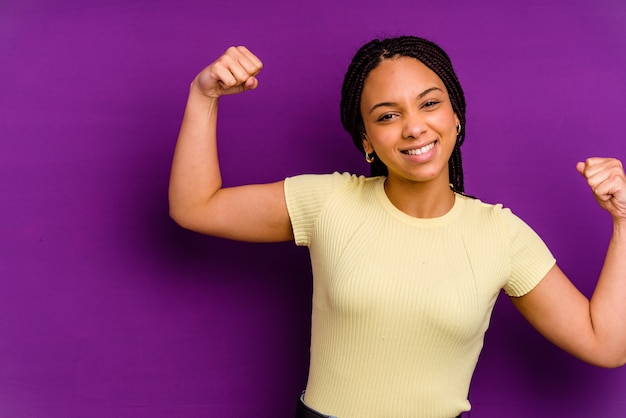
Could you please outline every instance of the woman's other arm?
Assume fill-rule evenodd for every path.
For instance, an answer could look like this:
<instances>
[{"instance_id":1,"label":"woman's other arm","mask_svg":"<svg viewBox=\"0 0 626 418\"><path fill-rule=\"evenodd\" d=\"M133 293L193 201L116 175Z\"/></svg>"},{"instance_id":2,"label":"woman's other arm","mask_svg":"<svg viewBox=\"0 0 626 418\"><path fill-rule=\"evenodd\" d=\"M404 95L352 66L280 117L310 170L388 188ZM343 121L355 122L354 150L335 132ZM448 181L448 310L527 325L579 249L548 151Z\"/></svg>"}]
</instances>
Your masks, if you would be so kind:
<instances>
[{"instance_id":1,"label":"woman's other arm","mask_svg":"<svg viewBox=\"0 0 626 418\"><path fill-rule=\"evenodd\" d=\"M233 94L256 88L258 84L257 75L262 67L261 61L246 48L241 46L230 48L218 59L198 74L191 84L187 103L172 162L169 190L170 215L182 227L202 233L236 240L268 242L290 240L293 236L284 197L283 182L223 188L217 152L216 128L219 96Z\"/></svg>"},{"instance_id":2,"label":"woman's other arm","mask_svg":"<svg viewBox=\"0 0 626 418\"><path fill-rule=\"evenodd\" d=\"M517 308L539 332L566 351L587 362L604 367L617 367L626 364L626 179L622 164L616 159L592 158L583 163L578 163L577 169L587 180L599 205L611 214L613 221L613 231L604 262L596 287L590 300L580 293L560 269L555 266L535 288L526 295L511 299Z\"/></svg>"}]
</instances>

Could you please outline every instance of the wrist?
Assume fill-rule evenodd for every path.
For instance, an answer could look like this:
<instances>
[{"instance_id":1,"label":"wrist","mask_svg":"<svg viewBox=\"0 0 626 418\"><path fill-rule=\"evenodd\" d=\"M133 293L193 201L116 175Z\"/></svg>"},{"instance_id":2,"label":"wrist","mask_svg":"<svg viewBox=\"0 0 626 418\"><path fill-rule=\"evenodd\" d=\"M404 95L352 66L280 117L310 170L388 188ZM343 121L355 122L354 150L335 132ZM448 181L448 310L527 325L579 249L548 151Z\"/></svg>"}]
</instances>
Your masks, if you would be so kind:
<instances>
[{"instance_id":1,"label":"wrist","mask_svg":"<svg viewBox=\"0 0 626 418\"><path fill-rule=\"evenodd\" d=\"M199 87L194 81L190 85L188 98L187 103L187 107L199 108L210 109L215 109L217 106L219 98L206 95Z\"/></svg>"},{"instance_id":2,"label":"wrist","mask_svg":"<svg viewBox=\"0 0 626 418\"><path fill-rule=\"evenodd\" d=\"M191 82L189 89L189 96L200 100L211 101L216 101L219 99L219 95L213 95L208 93L201 88L200 84L197 78Z\"/></svg>"},{"instance_id":3,"label":"wrist","mask_svg":"<svg viewBox=\"0 0 626 418\"><path fill-rule=\"evenodd\" d=\"M621 241L626 242L626 220L620 220L614 219L613 222L613 238L619 241Z\"/></svg>"}]
</instances>

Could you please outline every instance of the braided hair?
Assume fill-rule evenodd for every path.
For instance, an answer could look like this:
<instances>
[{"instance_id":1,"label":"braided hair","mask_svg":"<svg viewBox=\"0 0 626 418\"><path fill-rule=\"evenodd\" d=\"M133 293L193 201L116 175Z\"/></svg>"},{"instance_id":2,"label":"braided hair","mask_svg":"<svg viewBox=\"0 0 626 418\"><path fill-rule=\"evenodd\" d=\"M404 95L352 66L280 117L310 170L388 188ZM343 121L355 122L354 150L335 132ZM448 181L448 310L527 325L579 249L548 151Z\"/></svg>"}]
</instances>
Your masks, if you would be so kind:
<instances>
[{"instance_id":1,"label":"braided hair","mask_svg":"<svg viewBox=\"0 0 626 418\"><path fill-rule=\"evenodd\" d=\"M420 61L435 73L443 82L448 92L452 107L460 122L461 128L448 164L449 174L451 185L456 192L464 193L464 186L461 153L460 148L465 138L466 106L464 93L455 73L448 55L436 44L428 40L413 36L401 36L401 37L373 40L361 47L357 52L347 70L342 87L341 108L341 120L344 128L351 136L355 145L360 152L364 152L363 144L364 124L360 110L361 97L364 83L369 73L379 65L383 60L399 56L411 57ZM386 165L377 157L371 164L371 176L385 176L389 174Z\"/></svg>"}]
</instances>

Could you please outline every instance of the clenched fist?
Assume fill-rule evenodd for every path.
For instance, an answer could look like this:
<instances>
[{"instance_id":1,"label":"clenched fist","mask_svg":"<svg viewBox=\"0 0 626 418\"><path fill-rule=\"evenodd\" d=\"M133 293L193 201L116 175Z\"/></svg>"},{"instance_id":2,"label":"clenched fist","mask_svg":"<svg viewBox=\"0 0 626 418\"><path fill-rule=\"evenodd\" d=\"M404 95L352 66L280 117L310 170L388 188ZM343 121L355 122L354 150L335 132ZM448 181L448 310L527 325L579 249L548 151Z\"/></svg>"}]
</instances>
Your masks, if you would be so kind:
<instances>
[{"instance_id":1,"label":"clenched fist","mask_svg":"<svg viewBox=\"0 0 626 418\"><path fill-rule=\"evenodd\" d=\"M626 223L626 178L623 166L619 160L612 158L590 158L583 162L579 162L576 167L579 172L586 178L587 182L591 188L597 201L601 207L609 212L615 222Z\"/></svg>"},{"instance_id":2,"label":"clenched fist","mask_svg":"<svg viewBox=\"0 0 626 418\"><path fill-rule=\"evenodd\" d=\"M196 88L204 95L210 98L217 98L223 95L235 94L247 90L255 89L258 85L258 81L256 76L262 68L262 62L244 46L231 47L220 57L214 62L200 72L191 85Z\"/></svg>"}]
</instances>

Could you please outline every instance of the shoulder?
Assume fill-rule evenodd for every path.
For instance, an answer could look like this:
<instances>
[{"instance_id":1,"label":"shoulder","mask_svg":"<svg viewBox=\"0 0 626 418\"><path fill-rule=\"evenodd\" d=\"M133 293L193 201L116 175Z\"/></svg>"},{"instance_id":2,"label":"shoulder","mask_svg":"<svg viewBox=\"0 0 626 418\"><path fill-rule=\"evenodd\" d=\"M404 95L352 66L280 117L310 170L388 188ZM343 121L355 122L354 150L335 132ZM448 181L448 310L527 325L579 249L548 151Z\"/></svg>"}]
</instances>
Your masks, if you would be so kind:
<instances>
[{"instance_id":1,"label":"shoulder","mask_svg":"<svg viewBox=\"0 0 626 418\"><path fill-rule=\"evenodd\" d=\"M353 201L361 199L350 199L355 193L359 194L361 190L374 189L373 185L381 178L369 178L348 173L340 173L336 172L331 174L305 174L287 178L284 183L285 198L288 211L292 223L292 227L297 245L310 245L311 237L321 215L326 211L328 206L340 206L344 212L350 212L345 204L338 204L337 202Z\"/></svg>"},{"instance_id":2,"label":"shoulder","mask_svg":"<svg viewBox=\"0 0 626 418\"><path fill-rule=\"evenodd\" d=\"M460 195L459 196L463 204L463 220L465 224L469 224L472 229L487 229L495 233L497 231L506 235L511 239L515 239L518 234L531 232L532 228L509 208L500 203L493 204L484 202L479 199Z\"/></svg>"},{"instance_id":3,"label":"shoulder","mask_svg":"<svg viewBox=\"0 0 626 418\"><path fill-rule=\"evenodd\" d=\"M366 177L362 175L358 175L347 172L332 172L334 173L316 174L302 174L286 178L284 182L299 182L322 183L364 183L377 178L375 177Z\"/></svg>"},{"instance_id":4,"label":"shoulder","mask_svg":"<svg viewBox=\"0 0 626 418\"><path fill-rule=\"evenodd\" d=\"M494 219L494 220L499 219L504 216L505 217L512 215L511 209L505 208L501 203L493 204L484 202L478 198L471 197L460 194L457 194L457 199L461 200L464 216L469 216L477 218Z\"/></svg>"},{"instance_id":5,"label":"shoulder","mask_svg":"<svg viewBox=\"0 0 626 418\"><path fill-rule=\"evenodd\" d=\"M342 189L356 189L370 187L382 178L376 177L371 178L346 172L335 172L331 174L304 174L286 178L285 181L285 191L287 195L302 192L309 194L322 194L326 195Z\"/></svg>"}]
</instances>

